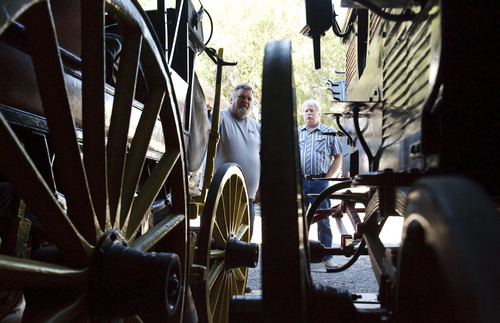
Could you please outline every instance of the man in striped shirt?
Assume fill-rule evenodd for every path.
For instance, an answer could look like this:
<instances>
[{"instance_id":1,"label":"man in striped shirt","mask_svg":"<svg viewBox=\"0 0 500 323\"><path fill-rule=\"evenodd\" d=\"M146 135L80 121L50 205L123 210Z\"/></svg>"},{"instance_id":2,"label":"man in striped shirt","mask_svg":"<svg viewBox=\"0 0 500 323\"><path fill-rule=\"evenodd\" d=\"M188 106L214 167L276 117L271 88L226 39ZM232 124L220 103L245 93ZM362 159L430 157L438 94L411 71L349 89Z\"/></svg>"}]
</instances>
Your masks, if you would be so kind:
<instances>
[{"instance_id":1,"label":"man in striped shirt","mask_svg":"<svg viewBox=\"0 0 500 323\"><path fill-rule=\"evenodd\" d=\"M308 197L308 194L319 194L330 185L327 180L317 180L320 178L332 178L336 176L342 165L342 153L340 141L337 136L329 135L324 135L321 133L335 133L334 129L325 125L320 123L321 109L319 103L315 100L311 99L306 101L302 107L305 125L298 127L301 169L303 177L302 182L305 195L305 206L307 207L314 202L314 198ZM318 236L319 241L326 247L332 247L332 233L329 218L317 222ZM322 259L327 269L336 267L331 255ZM327 198L318 208L330 208L330 202Z\"/></svg>"}]
</instances>

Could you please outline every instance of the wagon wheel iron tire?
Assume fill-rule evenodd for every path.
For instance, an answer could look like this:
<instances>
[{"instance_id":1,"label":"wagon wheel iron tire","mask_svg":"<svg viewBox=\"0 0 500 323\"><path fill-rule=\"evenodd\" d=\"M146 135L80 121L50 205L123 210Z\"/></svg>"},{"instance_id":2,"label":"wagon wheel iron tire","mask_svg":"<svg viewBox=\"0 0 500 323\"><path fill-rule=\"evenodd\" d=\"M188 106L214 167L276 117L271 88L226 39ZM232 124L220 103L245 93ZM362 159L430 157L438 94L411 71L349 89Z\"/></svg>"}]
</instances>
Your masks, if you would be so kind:
<instances>
[{"instance_id":1,"label":"wagon wheel iron tire","mask_svg":"<svg viewBox=\"0 0 500 323\"><path fill-rule=\"evenodd\" d=\"M192 286L193 293L199 317L201 322L227 322L229 317L229 307L232 296L244 294L248 272L248 267L256 267L259 255L259 244L251 243L249 201L245 178L239 166L233 163L226 163L217 170L210 185L201 220L196 255L195 263L206 268L204 281Z\"/></svg>"},{"instance_id":2,"label":"wagon wheel iron tire","mask_svg":"<svg viewBox=\"0 0 500 323\"><path fill-rule=\"evenodd\" d=\"M39 167L34 163L19 137L4 115L0 112L0 154L0 173L6 177L41 227L52 252L38 253L37 260L0 255L0 290L23 290L26 297L24 320L56 322L102 320L138 316L144 321L172 320L181 322L186 282L188 240L186 176L179 118L169 72L159 44L146 15L135 0L82 1L73 17L76 22L81 12L81 76L68 76L56 29L53 9L56 2L25 0L6 0L1 3L4 14L0 16L0 35L19 21L26 36L27 54L32 60L47 129L49 149L56 157L54 168L65 205L60 203ZM116 84L113 89L105 83L105 16L114 18L122 32L122 46ZM168 179L171 200L170 214L155 225L143 230L145 221L149 219L152 205L164 189ZM144 71L147 90L134 131L131 119L138 103L134 99L138 70ZM159 129L165 146L150 160L150 145L153 129ZM81 97L72 95L69 88L76 83L81 84ZM73 110L79 97L81 107L80 118L81 126L77 126L77 115ZM149 176L143 176L147 160L156 162ZM59 1L65 5L73 2Z\"/></svg>"},{"instance_id":3,"label":"wagon wheel iron tire","mask_svg":"<svg viewBox=\"0 0 500 323\"><path fill-rule=\"evenodd\" d=\"M500 226L500 218L494 201L485 190L469 178L449 175L423 178L414 184L410 192L403 230L402 242L399 252L396 282L395 309L396 320L402 322L439 322L444 320L457 322L488 321L495 321L500 315L497 296L500 285L497 269L500 265L500 256L495 237Z\"/></svg>"},{"instance_id":4,"label":"wagon wheel iron tire","mask_svg":"<svg viewBox=\"0 0 500 323\"><path fill-rule=\"evenodd\" d=\"M305 320L311 307L309 302L312 298L313 289L308 260L307 226L302 198L296 116L295 87L293 79L291 52L291 42L287 40L270 42L266 45L263 72L262 99L261 162L262 166L261 179L262 246L262 269L263 309L266 321L300 322Z\"/></svg>"}]
</instances>

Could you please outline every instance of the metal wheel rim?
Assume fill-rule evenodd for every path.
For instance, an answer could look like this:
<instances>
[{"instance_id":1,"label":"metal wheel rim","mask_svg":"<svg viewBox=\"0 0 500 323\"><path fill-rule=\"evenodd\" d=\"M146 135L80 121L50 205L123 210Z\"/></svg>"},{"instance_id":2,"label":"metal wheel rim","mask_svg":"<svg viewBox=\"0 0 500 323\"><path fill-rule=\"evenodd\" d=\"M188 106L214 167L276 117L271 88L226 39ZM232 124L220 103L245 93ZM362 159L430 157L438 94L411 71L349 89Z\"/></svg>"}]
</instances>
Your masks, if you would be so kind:
<instances>
[{"instance_id":1,"label":"metal wheel rim","mask_svg":"<svg viewBox=\"0 0 500 323\"><path fill-rule=\"evenodd\" d=\"M443 318L449 320L454 318L458 321L484 321L493 320L499 315L500 309L496 305L494 296L499 287L496 270L500 264L500 253L495 245L494 235L500 223L495 204L485 191L470 179L457 176L439 176L424 178L416 182L412 187L406 212L401 246L399 251L397 276L395 284L396 296L396 320L420 321L427 319L433 321Z\"/></svg>"},{"instance_id":2,"label":"metal wheel rim","mask_svg":"<svg viewBox=\"0 0 500 323\"><path fill-rule=\"evenodd\" d=\"M309 268L308 257L309 247L306 239L307 225L302 199L297 132L295 101L295 88L293 82L293 75L291 55L291 41L286 40L267 43L265 52L263 74L261 149L261 162L262 166L261 179L262 245L262 268L263 310L268 321L306 321L307 313L312 293L312 282ZM276 275L286 269L286 278L276 279Z\"/></svg>"}]
</instances>

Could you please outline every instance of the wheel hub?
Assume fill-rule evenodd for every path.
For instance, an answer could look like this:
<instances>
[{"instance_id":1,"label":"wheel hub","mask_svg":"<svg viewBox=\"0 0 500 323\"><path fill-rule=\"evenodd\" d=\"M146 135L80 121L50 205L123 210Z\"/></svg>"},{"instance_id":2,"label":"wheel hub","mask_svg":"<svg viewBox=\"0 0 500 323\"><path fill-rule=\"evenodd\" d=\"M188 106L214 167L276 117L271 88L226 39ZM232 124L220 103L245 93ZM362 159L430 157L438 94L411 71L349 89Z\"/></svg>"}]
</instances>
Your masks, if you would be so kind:
<instances>
[{"instance_id":1,"label":"wheel hub","mask_svg":"<svg viewBox=\"0 0 500 323\"><path fill-rule=\"evenodd\" d=\"M163 316L171 316L176 312L182 292L182 272L179 257L173 253L147 253L129 247L120 232L112 230L103 235L98 244L95 251L91 269L91 275L90 300L94 317L101 319L123 317L139 314L146 315L151 308L159 309L164 308Z\"/></svg>"},{"instance_id":2,"label":"wheel hub","mask_svg":"<svg viewBox=\"0 0 500 323\"><path fill-rule=\"evenodd\" d=\"M231 237L228 239L226 247L226 270L230 271L235 268L246 267L255 268L257 265L259 257L259 245L255 243L250 243L235 239Z\"/></svg>"}]
</instances>

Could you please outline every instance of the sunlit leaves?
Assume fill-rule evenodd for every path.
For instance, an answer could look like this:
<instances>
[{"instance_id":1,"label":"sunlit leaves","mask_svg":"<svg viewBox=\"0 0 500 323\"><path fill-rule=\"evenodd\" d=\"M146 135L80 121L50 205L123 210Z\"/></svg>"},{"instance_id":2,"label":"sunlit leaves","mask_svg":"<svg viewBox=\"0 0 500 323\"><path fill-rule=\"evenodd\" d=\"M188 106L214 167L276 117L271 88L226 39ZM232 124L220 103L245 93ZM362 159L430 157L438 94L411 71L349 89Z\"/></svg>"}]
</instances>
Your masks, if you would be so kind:
<instances>
[{"instance_id":1,"label":"sunlit leaves","mask_svg":"<svg viewBox=\"0 0 500 323\"><path fill-rule=\"evenodd\" d=\"M237 66L224 67L222 81L222 98L228 101L232 90L238 83L248 83L254 88L256 96L254 100L254 110L260 111L260 98L262 83L262 68L265 45L272 40L290 39L292 43L292 54L295 82L297 94L298 124L304 124L300 112L302 103L309 98L315 98L321 103L323 108L327 108L332 100L330 92L326 90L326 83L328 79L335 81L344 77L334 71L345 71L345 47L330 29L322 39L321 44L322 67L319 71L314 69L313 51L312 40L298 33L304 22L304 0L203 0L202 4L214 21L214 29L212 38L208 46L217 49L224 48L224 60L238 62ZM198 56L196 72L210 86L215 87L215 64L203 53ZM204 17L205 32L205 38L208 38L210 24L208 19Z\"/></svg>"}]
</instances>

